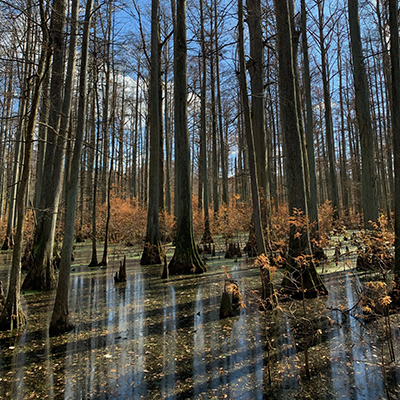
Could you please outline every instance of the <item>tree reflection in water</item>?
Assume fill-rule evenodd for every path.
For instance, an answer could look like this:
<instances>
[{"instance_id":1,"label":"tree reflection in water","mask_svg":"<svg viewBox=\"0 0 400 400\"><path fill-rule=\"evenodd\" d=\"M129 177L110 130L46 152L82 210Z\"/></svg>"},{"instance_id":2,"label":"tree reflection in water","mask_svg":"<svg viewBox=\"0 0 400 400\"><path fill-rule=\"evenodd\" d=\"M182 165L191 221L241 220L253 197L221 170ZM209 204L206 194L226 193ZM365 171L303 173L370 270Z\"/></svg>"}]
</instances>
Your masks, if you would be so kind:
<instances>
[{"instance_id":1,"label":"tree reflection in water","mask_svg":"<svg viewBox=\"0 0 400 400\"><path fill-rule=\"evenodd\" d=\"M303 365L302 333L299 329L300 301L281 304L282 309L264 313L259 312L256 304L247 298L245 307L240 310L239 316L219 321L219 304L224 282L223 268L218 260L208 262L208 272L200 276L174 277L167 281L160 280L161 267L141 267L138 260L127 259L128 282L115 285L113 278L118 262L108 268L91 270L84 266L76 266L71 278L70 310L76 325L74 331L56 338L49 338L46 329L53 301L53 293L25 294L24 306L29 318L27 329L20 337L12 337L10 333L2 333L0 337L0 398L9 399L40 398L59 399L161 399L204 398L254 399L273 398L305 398L312 393L315 398L371 398L386 397L386 386L395 393L399 372L395 365L387 369L386 382L382 373L382 353L385 360L385 345L379 321L364 325L359 320L336 311L326 311L326 306L350 308L357 302L353 275L338 272L323 276L330 294L328 298L307 300L311 320L316 320L321 334L310 342L311 379L307 382ZM241 290L258 289L260 284L258 271L245 262L228 264L231 275L239 282ZM267 373L268 354L265 335L267 331L273 348L270 352L271 385ZM399 356L398 315L392 317L396 350ZM0 279L7 283L7 268L1 267Z\"/></svg>"}]
</instances>

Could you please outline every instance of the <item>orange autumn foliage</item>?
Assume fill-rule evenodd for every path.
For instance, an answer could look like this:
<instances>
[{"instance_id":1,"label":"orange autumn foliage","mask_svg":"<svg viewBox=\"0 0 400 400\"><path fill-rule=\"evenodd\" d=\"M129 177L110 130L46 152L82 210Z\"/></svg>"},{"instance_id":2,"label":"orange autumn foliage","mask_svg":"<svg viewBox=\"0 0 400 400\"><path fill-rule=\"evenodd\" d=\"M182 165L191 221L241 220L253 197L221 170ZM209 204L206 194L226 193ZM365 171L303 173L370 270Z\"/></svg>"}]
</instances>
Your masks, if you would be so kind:
<instances>
[{"instance_id":1,"label":"orange autumn foliage","mask_svg":"<svg viewBox=\"0 0 400 400\"><path fill-rule=\"evenodd\" d=\"M117 243L134 244L143 242L146 233L147 215L147 208L142 205L135 199L124 199L117 197L112 193L110 201L111 201L111 210L109 230L109 239L111 243ZM107 203L98 206L97 224L98 240L104 240L107 214Z\"/></svg>"},{"instance_id":2,"label":"orange autumn foliage","mask_svg":"<svg viewBox=\"0 0 400 400\"><path fill-rule=\"evenodd\" d=\"M238 239L239 235L244 233L248 233L252 212L252 207L250 203L241 201L238 195L232 196L228 205L223 203L220 205L218 213L214 213L213 207L212 203L209 208L210 230L212 236L222 235L226 242L231 239ZM197 207L197 199L195 198L193 205L193 223L195 239L196 241L200 241L204 232L204 212Z\"/></svg>"}]
</instances>

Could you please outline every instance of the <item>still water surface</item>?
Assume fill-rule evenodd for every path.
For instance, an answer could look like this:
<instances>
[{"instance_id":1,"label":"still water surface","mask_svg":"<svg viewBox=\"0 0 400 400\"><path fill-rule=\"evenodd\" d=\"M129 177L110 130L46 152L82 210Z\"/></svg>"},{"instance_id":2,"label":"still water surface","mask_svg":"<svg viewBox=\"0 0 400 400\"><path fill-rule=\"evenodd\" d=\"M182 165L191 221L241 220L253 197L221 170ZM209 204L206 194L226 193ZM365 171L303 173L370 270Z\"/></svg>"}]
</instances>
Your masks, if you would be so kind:
<instances>
[{"instance_id":1,"label":"still water surface","mask_svg":"<svg viewBox=\"0 0 400 400\"><path fill-rule=\"evenodd\" d=\"M386 329L382 319L365 325L359 318L326 308L351 309L358 301L356 289L360 278L351 272L342 270L325 274L324 279L330 294L326 297L305 302L306 315L301 302L283 302L278 310L260 313L250 291L260 287L258 270L245 260L237 263L216 259L208 262L208 273L193 277L175 277L166 282L160 279L161 267L141 267L136 257L127 260L127 284L114 285L113 275L118 267L118 261L111 262L109 268L92 270L85 266L89 259L86 252L80 251L71 279L70 312L76 326L72 332L57 338L49 338L46 328L53 299L53 293L24 295L24 305L28 318L27 329L17 337L0 333L0 399L7 399L221 399L288 399L292 398L327 399L361 399L398 398L399 369L396 362L391 364L387 354ZM242 291L248 291L245 305L236 317L220 321L219 308L224 282L224 271L222 264L226 265L231 278L238 280ZM399 317L391 316L396 355L400 357ZM304 350L307 346L309 355L311 378L307 381L304 364ZM7 282L7 267L1 267L0 279ZM2 255L2 263L6 266L9 255ZM356 306L353 315L363 312Z\"/></svg>"}]
</instances>

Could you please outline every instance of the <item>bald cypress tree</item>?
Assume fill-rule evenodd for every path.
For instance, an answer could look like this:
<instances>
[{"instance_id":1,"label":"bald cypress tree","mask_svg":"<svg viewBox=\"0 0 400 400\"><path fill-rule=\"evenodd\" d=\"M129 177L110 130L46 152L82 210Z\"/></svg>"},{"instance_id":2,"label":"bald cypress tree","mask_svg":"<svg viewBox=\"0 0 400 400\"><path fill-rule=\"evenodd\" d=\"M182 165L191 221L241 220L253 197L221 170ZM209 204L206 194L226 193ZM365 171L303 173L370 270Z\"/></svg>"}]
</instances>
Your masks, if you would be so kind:
<instances>
[{"instance_id":1,"label":"bald cypress tree","mask_svg":"<svg viewBox=\"0 0 400 400\"><path fill-rule=\"evenodd\" d=\"M54 288L56 284L53 262L53 254L55 231L62 181L62 171L67 130L60 130L62 114L65 118L69 118L71 102L67 93L62 99L63 91L59 89L64 86L65 38L66 0L53 0L52 7L50 29L49 33L53 51L49 102L50 108L48 124L43 176L43 185L41 192L37 222L35 230L32 254L34 261L25 278L23 285L24 290L44 290ZM72 85L73 79L69 81Z\"/></svg>"},{"instance_id":2,"label":"bald cypress tree","mask_svg":"<svg viewBox=\"0 0 400 400\"><path fill-rule=\"evenodd\" d=\"M160 74L159 53L160 49L159 40L159 0L152 0L152 21L151 44L150 97L150 158L149 181L150 186L148 207L147 228L145 241L145 245L141 260L141 265L158 264L162 263L160 255L161 249L161 243L159 223L160 171L159 165L160 151L160 115L159 111L160 97L160 91L159 78Z\"/></svg>"},{"instance_id":3,"label":"bald cypress tree","mask_svg":"<svg viewBox=\"0 0 400 400\"><path fill-rule=\"evenodd\" d=\"M299 123L297 112L297 103L293 60L292 33L289 4L289 0L274 0L277 26L279 68L279 89L281 120L281 124L284 140L284 149L286 153L285 162L285 174L288 191L288 197L289 213L293 220L290 226L290 232L287 264L284 279L282 285L286 291L296 297L304 293L306 297L314 297L320 294L327 294L327 290L316 270L312 258L308 225L307 221L298 224L296 220L299 212L307 216L306 192L303 159Z\"/></svg>"},{"instance_id":4,"label":"bald cypress tree","mask_svg":"<svg viewBox=\"0 0 400 400\"><path fill-rule=\"evenodd\" d=\"M186 0L177 0L176 7L176 22L174 32L174 90L175 114L175 203L177 222L176 246L174 255L168 266L169 274L187 274L200 273L204 272L206 268L199 256L194 240L193 231L192 208L192 198L190 172L190 145L188 127L187 104L187 54L186 31Z\"/></svg>"},{"instance_id":5,"label":"bald cypress tree","mask_svg":"<svg viewBox=\"0 0 400 400\"><path fill-rule=\"evenodd\" d=\"M400 71L399 48L398 21L398 0L389 0L389 13L390 35L390 41L391 47L390 52L392 67L392 121L393 141L395 182L395 266L395 275L396 289L398 290L400 286Z\"/></svg>"},{"instance_id":6,"label":"bald cypress tree","mask_svg":"<svg viewBox=\"0 0 400 400\"><path fill-rule=\"evenodd\" d=\"M93 0L87 0L86 7L82 47L82 52L80 73L79 94L78 115L76 133L72 159L71 164L71 172L67 179L66 196L67 201L63 244L61 254L60 271L54 307L50 325L50 333L54 334L58 333L62 333L73 328L69 321L68 300L71 264L71 258L73 243L77 201L80 164L84 135L86 127L87 78L88 51Z\"/></svg>"},{"instance_id":7,"label":"bald cypress tree","mask_svg":"<svg viewBox=\"0 0 400 400\"><path fill-rule=\"evenodd\" d=\"M253 127L248 96L246 73L246 67L244 47L243 6L243 0L238 0L238 45L239 67L238 75L242 104L243 108L244 126L248 149L249 167L253 209L253 215L254 229L256 241L257 255L267 254L261 218L261 210L259 188L257 169L257 157ZM273 292L271 273L269 268L261 266L262 294L262 299L269 299Z\"/></svg>"}]
</instances>

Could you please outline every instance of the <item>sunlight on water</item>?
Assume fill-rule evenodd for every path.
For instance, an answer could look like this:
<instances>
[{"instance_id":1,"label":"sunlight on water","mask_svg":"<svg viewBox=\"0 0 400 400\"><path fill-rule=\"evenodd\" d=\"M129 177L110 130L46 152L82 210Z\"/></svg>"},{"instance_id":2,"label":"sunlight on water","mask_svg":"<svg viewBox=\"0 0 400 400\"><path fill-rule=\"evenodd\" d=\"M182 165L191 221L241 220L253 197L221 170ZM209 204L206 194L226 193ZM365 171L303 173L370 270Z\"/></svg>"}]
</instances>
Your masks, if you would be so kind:
<instances>
[{"instance_id":1,"label":"sunlight on water","mask_svg":"<svg viewBox=\"0 0 400 400\"><path fill-rule=\"evenodd\" d=\"M145 322L146 318L145 309L145 291L143 275L140 271L135 270L133 285L133 300L132 309L133 313L131 322L133 326L132 334L130 339L133 340L132 352L133 358L131 361L133 370L133 374L131 379L127 379L127 383L133 385L133 390L132 397L135 399L140 399L145 395L146 391L145 372L146 368L145 349Z\"/></svg>"},{"instance_id":2,"label":"sunlight on water","mask_svg":"<svg viewBox=\"0 0 400 400\"><path fill-rule=\"evenodd\" d=\"M355 392L353 395L355 399L375 398L379 398L380 395L384 395L384 389L382 384L381 369L378 365L379 361L370 344L371 339L360 321L355 318L350 318L350 340L353 344L351 347L352 366L354 377ZM350 276L346 273L346 292L348 303L348 309L353 308L356 302L354 290L352 287L354 283L358 284L357 279L350 281ZM358 305L355 312L362 315L362 311Z\"/></svg>"},{"instance_id":3,"label":"sunlight on water","mask_svg":"<svg viewBox=\"0 0 400 400\"><path fill-rule=\"evenodd\" d=\"M343 310L352 308L359 302L355 288L359 283L356 275L349 273L328 274L324 278L330 294L328 298L307 301L309 310L319 310L317 314L305 316L322 332L319 337L305 338L302 326L301 301L281 305L286 310L260 313L256 304L248 298L236 317L219 320L219 306L224 283L224 273L220 262L209 263L207 274L193 277L175 277L166 282L159 279L159 267L140 267L137 261L130 260L127 265L128 281L124 284L115 284L113 278L117 265L91 270L84 266L77 267L71 277L70 313L75 326L74 331L57 338L49 338L46 328L53 303L53 293L25 295L25 307L29 316L28 329L18 338L0 335L0 399L26 399L31 392L38 398L61 399L181 399L225 398L229 399L304 398L311 389L316 398L344 398L365 399L386 398L386 388L381 364L382 353L387 347L377 322L365 324L359 316L363 311L358 306L348 315L340 311L326 311L325 306ZM258 288L260 284L258 270L244 263L233 263L229 273L237 280L242 294L250 288ZM312 379L307 383L304 374L303 340L309 340ZM391 387L397 387L400 373L394 365L388 369L386 380ZM392 332L397 354L400 341L399 324L393 315ZM273 345L268 352L266 334Z\"/></svg>"},{"instance_id":4,"label":"sunlight on water","mask_svg":"<svg viewBox=\"0 0 400 400\"><path fill-rule=\"evenodd\" d=\"M161 390L162 398L167 398L172 400L176 398L175 394L176 378L175 372L176 370L176 344L177 340L176 311L176 299L174 287L172 285L168 285L163 295L163 304L164 302L163 314L163 367L161 383Z\"/></svg>"},{"instance_id":5,"label":"sunlight on water","mask_svg":"<svg viewBox=\"0 0 400 400\"><path fill-rule=\"evenodd\" d=\"M346 366L346 362L345 339L342 326L343 322L342 313L338 311L331 311L330 316L331 320L336 322L331 329L328 330L331 365L331 376L337 378L333 380L333 390L338 398L345 398L349 383L348 378L348 372ZM324 280L329 290L330 296L329 301L332 306L337 308L340 306L339 299L337 297L337 292L333 286L335 282L332 282L331 276Z\"/></svg>"},{"instance_id":6,"label":"sunlight on water","mask_svg":"<svg viewBox=\"0 0 400 400\"><path fill-rule=\"evenodd\" d=\"M206 357L205 351L206 351L205 337L204 316L204 311L202 305L202 285L199 285L196 297L194 313L194 321L193 332L194 340L193 363L193 371L194 393L195 398L199 398L202 393L206 394L207 384Z\"/></svg>"}]
</instances>

